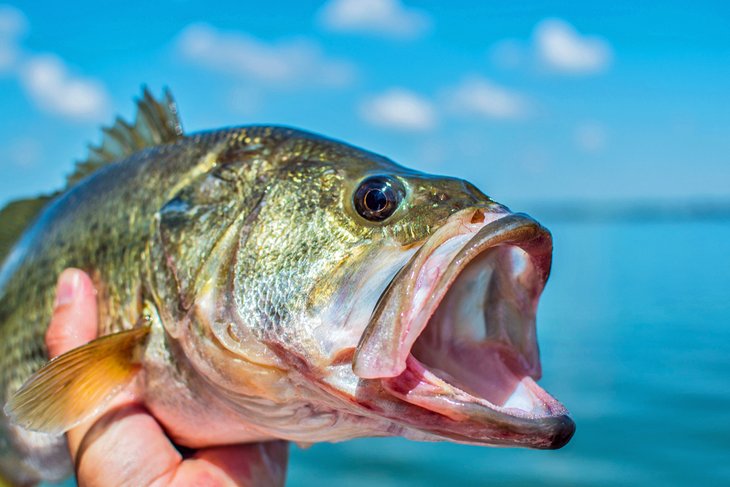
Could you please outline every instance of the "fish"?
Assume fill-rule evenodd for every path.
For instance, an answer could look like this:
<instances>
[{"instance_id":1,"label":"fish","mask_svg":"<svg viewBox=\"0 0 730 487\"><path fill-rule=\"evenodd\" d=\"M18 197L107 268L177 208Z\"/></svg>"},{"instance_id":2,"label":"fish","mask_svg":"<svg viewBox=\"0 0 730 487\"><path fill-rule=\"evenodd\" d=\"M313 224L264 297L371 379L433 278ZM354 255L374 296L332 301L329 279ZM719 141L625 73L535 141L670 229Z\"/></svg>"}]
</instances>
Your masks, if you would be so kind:
<instances>
[{"instance_id":1,"label":"fish","mask_svg":"<svg viewBox=\"0 0 730 487\"><path fill-rule=\"evenodd\" d=\"M541 371L536 331L537 304L551 270L552 238L549 231L528 215L510 211L465 180L422 173L368 151L306 131L282 126L243 126L188 134L183 131L175 103L168 89L157 99L144 87L133 122L117 119L85 161L77 163L64 189L41 198L13 202L0 213L0 385L0 472L11 484L61 480L73 471L62 433L97 416L119 390L130 388L176 444L191 448L280 439L306 444L341 441L364 436L400 436L419 441L447 441L476 445L557 449L568 443L576 427L566 408L537 384ZM88 272L97 290L100 338L49 361L43 338L52 314L56 276L70 266Z\"/></svg>"}]
</instances>

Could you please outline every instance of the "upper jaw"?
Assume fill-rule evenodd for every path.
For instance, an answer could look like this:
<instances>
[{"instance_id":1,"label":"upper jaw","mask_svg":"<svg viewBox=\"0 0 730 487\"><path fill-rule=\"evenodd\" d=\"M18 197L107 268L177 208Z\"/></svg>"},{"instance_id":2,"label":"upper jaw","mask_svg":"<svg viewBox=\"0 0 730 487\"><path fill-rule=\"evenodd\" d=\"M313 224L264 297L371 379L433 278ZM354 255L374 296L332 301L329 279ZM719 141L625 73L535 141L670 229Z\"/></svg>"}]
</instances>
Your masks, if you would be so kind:
<instances>
[{"instance_id":1,"label":"upper jaw","mask_svg":"<svg viewBox=\"0 0 730 487\"><path fill-rule=\"evenodd\" d=\"M494 214L479 208L464 210L455 214L429 238L408 263L397 274L381 297L362 336L354 358L353 370L360 378L380 378L397 376L406 369L406 360L414 343L425 327L451 285L467 264L487 250L502 245L514 245L526 250L537 270L537 279L540 283L538 296L550 272L552 246L550 233L527 215L502 212Z\"/></svg>"},{"instance_id":2,"label":"upper jaw","mask_svg":"<svg viewBox=\"0 0 730 487\"><path fill-rule=\"evenodd\" d=\"M382 388L396 398L434 414L427 424L410 425L456 441L476 443L521 445L542 448L559 448L572 436L574 425L563 406L533 382L541 373L534 329L534 320L538 299L550 272L552 245L550 233L527 215L472 208L455 214L429 238L409 262L396 276L381 297L355 353L352 370L362 379L380 379Z\"/></svg>"}]
</instances>

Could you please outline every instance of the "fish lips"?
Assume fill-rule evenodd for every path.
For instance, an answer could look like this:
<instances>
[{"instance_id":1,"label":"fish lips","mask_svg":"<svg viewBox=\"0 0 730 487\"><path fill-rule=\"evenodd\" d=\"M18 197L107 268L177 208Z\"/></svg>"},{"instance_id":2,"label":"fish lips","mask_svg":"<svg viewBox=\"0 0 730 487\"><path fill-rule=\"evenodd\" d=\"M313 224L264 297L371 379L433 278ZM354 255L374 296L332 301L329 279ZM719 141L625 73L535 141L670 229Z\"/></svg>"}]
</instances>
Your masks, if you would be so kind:
<instances>
[{"instance_id":1,"label":"fish lips","mask_svg":"<svg viewBox=\"0 0 730 487\"><path fill-rule=\"evenodd\" d=\"M485 208L470 208L456 213L430 237L394 278L378 302L353 358L353 372L362 379L379 380L383 391L427 413L409 418L391 418L433 435L465 443L524 446L550 449L562 447L572 437L575 427L565 407L535 383L541 372L534 330L534 319L538 300L550 272L553 242L549 232L530 216ZM497 335L471 339L453 338L465 330L438 330L447 327L465 328L463 324L452 324L464 301L490 293L496 296L491 303L483 298L477 311L485 317L493 305L500 309L499 318L489 317L485 321L499 321ZM477 284L488 275L502 275L498 284ZM416 349L430 360L417 358ZM452 289L459 295L447 298ZM520 316L515 320L508 317L516 313ZM469 376L468 380L460 380L460 376ZM484 322L486 328L496 328Z\"/></svg>"}]
</instances>

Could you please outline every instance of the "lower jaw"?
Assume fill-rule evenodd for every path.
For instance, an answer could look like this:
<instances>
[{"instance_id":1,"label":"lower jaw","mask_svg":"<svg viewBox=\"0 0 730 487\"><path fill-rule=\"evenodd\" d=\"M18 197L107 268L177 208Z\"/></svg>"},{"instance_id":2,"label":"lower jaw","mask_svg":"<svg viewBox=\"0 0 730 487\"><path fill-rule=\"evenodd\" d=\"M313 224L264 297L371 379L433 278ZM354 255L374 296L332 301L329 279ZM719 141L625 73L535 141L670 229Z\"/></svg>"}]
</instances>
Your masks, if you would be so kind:
<instances>
[{"instance_id":1,"label":"lower jaw","mask_svg":"<svg viewBox=\"0 0 730 487\"><path fill-rule=\"evenodd\" d=\"M516 414L528 413L533 416L548 413L550 409L550 398L537 386L532 378L538 378L540 374L539 361L531 363L527 360L512 346L501 341L488 339L480 342L462 342L442 344L438 349L431 348L431 343L417 341L412 351L413 359L417 360L425 371L458 389L472 396L478 402L498 407L516 409Z\"/></svg>"},{"instance_id":2,"label":"lower jaw","mask_svg":"<svg viewBox=\"0 0 730 487\"><path fill-rule=\"evenodd\" d=\"M504 405L496 406L482 398L476 397L450 384L427 369L411 355L405 371L397 377L381 380L382 387L391 395L398 399L418 408L421 412L398 420L428 435L432 435L434 440L444 439L462 443L498 446L519 446L542 449L560 448L571 438L574 431L574 424L563 406L544 391L528 376L518 382L512 395L507 398ZM527 413L522 409L527 391L542 402L542 407Z\"/></svg>"}]
</instances>

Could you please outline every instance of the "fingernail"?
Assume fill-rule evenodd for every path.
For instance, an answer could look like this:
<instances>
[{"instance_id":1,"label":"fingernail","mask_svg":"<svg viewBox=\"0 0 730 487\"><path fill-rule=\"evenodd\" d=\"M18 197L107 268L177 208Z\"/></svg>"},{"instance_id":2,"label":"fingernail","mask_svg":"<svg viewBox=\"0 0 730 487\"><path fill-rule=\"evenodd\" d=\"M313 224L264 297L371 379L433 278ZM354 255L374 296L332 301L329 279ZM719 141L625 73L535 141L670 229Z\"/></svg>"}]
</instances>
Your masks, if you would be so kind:
<instances>
[{"instance_id":1,"label":"fingernail","mask_svg":"<svg viewBox=\"0 0 730 487\"><path fill-rule=\"evenodd\" d=\"M69 304L73 301L78 290L80 282L79 276L77 272L65 272L61 274L58 282L54 307L57 307Z\"/></svg>"}]
</instances>

